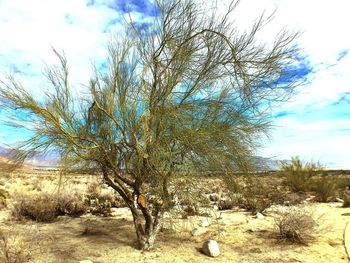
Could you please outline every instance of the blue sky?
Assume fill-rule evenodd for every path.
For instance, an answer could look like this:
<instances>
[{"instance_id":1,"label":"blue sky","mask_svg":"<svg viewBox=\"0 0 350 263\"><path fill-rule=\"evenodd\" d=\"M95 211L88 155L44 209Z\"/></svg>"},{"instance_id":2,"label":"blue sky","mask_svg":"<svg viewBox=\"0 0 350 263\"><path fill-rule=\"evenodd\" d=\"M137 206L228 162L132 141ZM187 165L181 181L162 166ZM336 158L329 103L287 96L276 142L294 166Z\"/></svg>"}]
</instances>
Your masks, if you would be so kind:
<instances>
[{"instance_id":1,"label":"blue sky","mask_svg":"<svg viewBox=\"0 0 350 263\"><path fill-rule=\"evenodd\" d=\"M295 68L293 73L307 80L305 85L297 89L296 95L289 101L276 107L273 112L274 128L269 139L262 139L263 147L257 153L262 156L288 160L291 156L298 155L303 159L319 161L326 166L340 168L350 168L350 36L348 28L350 24L350 1L346 0L243 0L233 17L242 31L264 11L268 14L276 10L274 19L259 35L262 41L271 41L278 31L284 26L291 30L297 30L302 32L297 44L302 48L299 66ZM24 85L39 95L41 90L47 86L42 76L43 63L52 64L56 62L51 49L51 45L60 50L64 49L68 59L73 83L77 88L88 81L93 63L102 63L106 54L106 45L111 34L121 30L121 16L130 11L131 17L142 24L149 17L157 14L149 0L30 0L0 0L0 75L11 73L20 78ZM26 136L26 134L0 124L0 144L11 143ZM219 12L227 8L228 0L218 0ZM0 108L0 119L6 118ZM205 1L209 5L216 1Z\"/></svg>"}]
</instances>

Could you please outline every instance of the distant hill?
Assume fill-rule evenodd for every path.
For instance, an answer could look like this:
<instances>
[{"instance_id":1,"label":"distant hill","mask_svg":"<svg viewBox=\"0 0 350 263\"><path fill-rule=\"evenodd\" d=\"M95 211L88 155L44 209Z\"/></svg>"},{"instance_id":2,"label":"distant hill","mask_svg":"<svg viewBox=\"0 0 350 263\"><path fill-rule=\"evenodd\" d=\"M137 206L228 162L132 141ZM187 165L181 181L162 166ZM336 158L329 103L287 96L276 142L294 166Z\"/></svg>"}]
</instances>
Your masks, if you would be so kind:
<instances>
[{"instance_id":1,"label":"distant hill","mask_svg":"<svg viewBox=\"0 0 350 263\"><path fill-rule=\"evenodd\" d=\"M49 154L39 154L27 160L26 159L26 163L30 164L34 166L47 167L57 167L59 162L59 158L57 155L48 153Z\"/></svg>"},{"instance_id":2,"label":"distant hill","mask_svg":"<svg viewBox=\"0 0 350 263\"><path fill-rule=\"evenodd\" d=\"M15 167L13 166L13 162L7 158L1 155L0 156L0 169L7 169ZM26 168L30 169L34 167L33 166L29 164L26 163L21 166L22 168Z\"/></svg>"},{"instance_id":3,"label":"distant hill","mask_svg":"<svg viewBox=\"0 0 350 263\"><path fill-rule=\"evenodd\" d=\"M259 156L255 156L252 161L256 171L271 171L280 169L281 163L282 162L290 162L287 160L278 160L270 158L263 157Z\"/></svg>"},{"instance_id":4,"label":"distant hill","mask_svg":"<svg viewBox=\"0 0 350 263\"><path fill-rule=\"evenodd\" d=\"M34 166L37 167L56 167L58 166L59 158L58 154L54 152L50 152L46 153L39 153L25 161L24 165L30 167ZM0 168L2 163L2 165L3 165L11 163L11 161L9 161L10 157L10 150L7 148L0 146Z\"/></svg>"}]
</instances>

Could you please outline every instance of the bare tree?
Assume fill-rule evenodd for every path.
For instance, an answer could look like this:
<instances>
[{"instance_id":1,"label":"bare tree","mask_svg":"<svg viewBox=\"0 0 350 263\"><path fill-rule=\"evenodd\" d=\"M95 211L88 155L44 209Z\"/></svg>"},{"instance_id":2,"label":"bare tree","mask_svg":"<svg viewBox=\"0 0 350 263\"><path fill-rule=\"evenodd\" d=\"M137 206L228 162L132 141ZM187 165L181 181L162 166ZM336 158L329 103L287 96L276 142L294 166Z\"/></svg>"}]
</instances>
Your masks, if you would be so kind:
<instances>
[{"instance_id":1,"label":"bare tree","mask_svg":"<svg viewBox=\"0 0 350 263\"><path fill-rule=\"evenodd\" d=\"M276 37L271 48L256 40L256 35L269 19L262 16L252 25L250 30L241 32L228 20L238 3L233 1L225 16L218 16L213 12L201 9L194 0L157 0L155 7L158 14L146 27L130 20L125 35L111 42L109 46L108 69L102 72L97 70L89 84L89 94L79 98L73 97L68 75L67 60L63 54L55 51L61 66L48 68L46 76L54 88L52 92L46 92L44 100L37 99L13 78L2 82L0 89L0 100L3 107L14 112L14 126L31 129L35 134L21 145L18 158L22 159L35 152L55 149L59 151L66 167L80 168L85 167L102 173L106 184L113 188L126 202L132 213L139 245L142 250L151 248L161 227L164 213L172 204L168 185L177 175L186 172L247 170L258 138L270 127L268 110L272 102L284 99L296 83L291 79L285 80L285 71L293 62L297 51L293 43L296 35L282 30Z\"/></svg>"}]
</instances>

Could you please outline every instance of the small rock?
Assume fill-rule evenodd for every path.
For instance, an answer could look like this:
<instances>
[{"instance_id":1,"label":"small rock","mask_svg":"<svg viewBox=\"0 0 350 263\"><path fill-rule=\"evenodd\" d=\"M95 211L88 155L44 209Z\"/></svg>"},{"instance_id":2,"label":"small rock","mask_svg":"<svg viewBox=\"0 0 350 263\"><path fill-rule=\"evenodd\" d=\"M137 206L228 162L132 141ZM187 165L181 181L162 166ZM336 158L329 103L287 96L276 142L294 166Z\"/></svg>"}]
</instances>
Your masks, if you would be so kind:
<instances>
[{"instance_id":1,"label":"small rock","mask_svg":"<svg viewBox=\"0 0 350 263\"><path fill-rule=\"evenodd\" d=\"M340 198L335 198L335 201L338 202L344 203L344 200Z\"/></svg>"},{"instance_id":2,"label":"small rock","mask_svg":"<svg viewBox=\"0 0 350 263\"><path fill-rule=\"evenodd\" d=\"M217 241L213 240L208 240L204 242L202 248L202 252L206 255L212 257L218 257L220 254L220 249L218 244Z\"/></svg>"},{"instance_id":3,"label":"small rock","mask_svg":"<svg viewBox=\"0 0 350 263\"><path fill-rule=\"evenodd\" d=\"M211 225L211 223L212 223L210 218L206 218L202 220L201 225L203 227L207 227Z\"/></svg>"},{"instance_id":4,"label":"small rock","mask_svg":"<svg viewBox=\"0 0 350 263\"><path fill-rule=\"evenodd\" d=\"M259 212L257 212L256 217L256 218L261 219L265 218L264 217L264 215Z\"/></svg>"},{"instance_id":5,"label":"small rock","mask_svg":"<svg viewBox=\"0 0 350 263\"><path fill-rule=\"evenodd\" d=\"M81 260L83 261L79 261L79 263L93 263L93 261L89 260Z\"/></svg>"}]
</instances>

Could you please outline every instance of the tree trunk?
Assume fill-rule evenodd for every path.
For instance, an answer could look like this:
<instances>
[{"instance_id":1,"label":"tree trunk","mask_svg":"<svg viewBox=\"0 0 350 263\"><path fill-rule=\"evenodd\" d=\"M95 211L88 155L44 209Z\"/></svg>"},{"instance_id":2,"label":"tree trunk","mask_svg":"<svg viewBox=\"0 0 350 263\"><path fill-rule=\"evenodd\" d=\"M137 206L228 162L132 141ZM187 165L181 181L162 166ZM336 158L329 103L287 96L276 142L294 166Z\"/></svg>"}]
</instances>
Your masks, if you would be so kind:
<instances>
[{"instance_id":1,"label":"tree trunk","mask_svg":"<svg viewBox=\"0 0 350 263\"><path fill-rule=\"evenodd\" d=\"M150 220L144 220L141 215L133 215L135 228L137 236L138 244L140 250L149 250L153 248L156 238L156 237L160 230L162 225L162 221L163 215L159 215L155 216L154 220L148 221Z\"/></svg>"}]
</instances>

